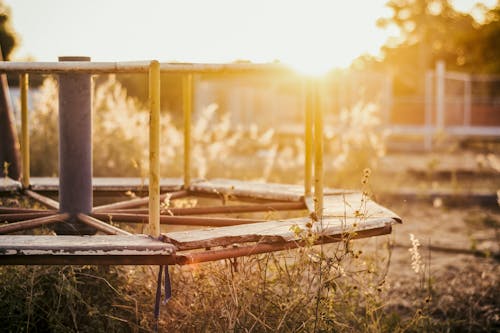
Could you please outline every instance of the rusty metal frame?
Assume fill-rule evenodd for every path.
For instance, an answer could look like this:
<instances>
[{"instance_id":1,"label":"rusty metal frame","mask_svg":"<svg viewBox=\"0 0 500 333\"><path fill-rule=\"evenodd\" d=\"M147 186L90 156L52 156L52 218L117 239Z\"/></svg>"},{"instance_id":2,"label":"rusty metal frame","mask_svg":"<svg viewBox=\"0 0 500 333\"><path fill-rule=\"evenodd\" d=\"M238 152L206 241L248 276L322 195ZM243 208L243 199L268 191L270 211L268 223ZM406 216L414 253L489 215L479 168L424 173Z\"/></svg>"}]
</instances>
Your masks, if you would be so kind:
<instances>
[{"instance_id":1,"label":"rusty metal frame","mask_svg":"<svg viewBox=\"0 0 500 333\"><path fill-rule=\"evenodd\" d=\"M301 210L306 209L306 198L310 198L312 183L314 179L314 199L316 216L321 217L323 210L323 114L321 83L318 79L304 82L305 138L306 150L305 161L304 200L286 202L254 198L250 195L243 198L260 203L249 205L228 205L201 207L160 209L160 203L167 198L176 199L191 195L202 196L211 194L189 189L191 184L190 131L194 74L219 73L271 73L294 74L290 68L277 64L197 64L146 62L111 62L64 61L54 63L0 62L0 73L19 73L21 83L22 143L23 156L22 193L48 207L46 210L0 207L0 221L12 222L0 226L0 234L19 232L70 220L81 223L113 237L134 235L106 221L117 223L143 223L149 225L149 234L160 242L160 224L208 226L229 226L262 222L262 220L225 217L210 217L198 215ZM150 125L150 147L149 196L95 207L91 213L68 214L59 212L59 202L30 190L28 110L27 99L29 87L28 77L30 73L45 74L93 74L116 73L149 73ZM287 242L241 244L235 247L210 249L167 255L145 255L85 254L65 255L61 254L24 256L14 255L0 255L0 264L44 264L48 265L71 264L118 264L123 265L176 264L183 265L290 249L306 245L304 241L289 241ZM184 174L182 190L160 194L159 152L160 148L160 73L170 73L183 74L184 146ZM348 237L361 238L391 233L391 225L387 223L385 227L361 231ZM345 240L345 234L320 237L315 244L331 243ZM148 209L138 208L149 205Z\"/></svg>"}]
</instances>

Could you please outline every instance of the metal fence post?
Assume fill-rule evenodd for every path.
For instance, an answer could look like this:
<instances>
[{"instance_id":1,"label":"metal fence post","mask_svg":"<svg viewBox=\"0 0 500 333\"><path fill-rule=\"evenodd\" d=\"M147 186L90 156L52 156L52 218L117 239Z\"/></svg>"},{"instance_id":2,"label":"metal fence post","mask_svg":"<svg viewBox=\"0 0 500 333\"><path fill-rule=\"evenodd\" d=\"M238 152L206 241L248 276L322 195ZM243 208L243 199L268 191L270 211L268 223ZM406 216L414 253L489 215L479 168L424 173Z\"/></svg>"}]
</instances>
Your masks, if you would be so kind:
<instances>
[{"instance_id":1,"label":"metal fence post","mask_svg":"<svg viewBox=\"0 0 500 333\"><path fill-rule=\"evenodd\" d=\"M432 102L433 98L432 94L433 90L433 75L432 71L427 71L425 75L425 103L424 110L425 114L424 137L424 147L426 151L432 150Z\"/></svg>"},{"instance_id":2,"label":"metal fence post","mask_svg":"<svg viewBox=\"0 0 500 333\"><path fill-rule=\"evenodd\" d=\"M444 130L445 122L445 69L445 62L441 60L436 63L436 115L437 129L440 131Z\"/></svg>"}]
</instances>

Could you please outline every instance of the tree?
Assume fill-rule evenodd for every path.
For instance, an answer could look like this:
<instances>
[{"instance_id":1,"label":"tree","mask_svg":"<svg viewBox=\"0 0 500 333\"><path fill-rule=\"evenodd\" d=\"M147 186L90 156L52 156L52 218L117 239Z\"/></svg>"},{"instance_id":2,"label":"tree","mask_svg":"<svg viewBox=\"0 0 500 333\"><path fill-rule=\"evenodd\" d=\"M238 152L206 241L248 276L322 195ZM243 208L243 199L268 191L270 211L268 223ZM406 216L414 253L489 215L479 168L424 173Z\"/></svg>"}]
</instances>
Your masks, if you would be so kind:
<instances>
[{"instance_id":1,"label":"tree","mask_svg":"<svg viewBox=\"0 0 500 333\"><path fill-rule=\"evenodd\" d=\"M375 58L364 57L357 60L357 64L365 67L389 70L394 74L395 92L399 94L406 94L423 93L423 80L425 71L433 68L436 60L444 60L450 69L471 72L496 73L500 72L500 61L498 57L500 47L500 0L494 9L483 8L486 19L484 23L479 23L469 14L458 12L450 4L448 0L391 0L386 4L392 11L392 16L379 19L378 24L381 28L393 24L400 30L401 38L390 40L382 47L383 60L378 62Z\"/></svg>"},{"instance_id":2,"label":"tree","mask_svg":"<svg viewBox=\"0 0 500 333\"><path fill-rule=\"evenodd\" d=\"M20 175L20 168L19 147L13 113L11 108L7 80L5 73L0 75L0 161L2 170L8 174L12 179L19 179ZM16 36L10 24L10 9L0 1L0 45L1 49L0 60L8 59L17 42Z\"/></svg>"},{"instance_id":3,"label":"tree","mask_svg":"<svg viewBox=\"0 0 500 333\"><path fill-rule=\"evenodd\" d=\"M2 54L2 58L5 60L9 60L12 52L18 44L18 39L16 34L11 24L11 13L10 8L3 3L3 1L0 1L0 42Z\"/></svg>"}]
</instances>

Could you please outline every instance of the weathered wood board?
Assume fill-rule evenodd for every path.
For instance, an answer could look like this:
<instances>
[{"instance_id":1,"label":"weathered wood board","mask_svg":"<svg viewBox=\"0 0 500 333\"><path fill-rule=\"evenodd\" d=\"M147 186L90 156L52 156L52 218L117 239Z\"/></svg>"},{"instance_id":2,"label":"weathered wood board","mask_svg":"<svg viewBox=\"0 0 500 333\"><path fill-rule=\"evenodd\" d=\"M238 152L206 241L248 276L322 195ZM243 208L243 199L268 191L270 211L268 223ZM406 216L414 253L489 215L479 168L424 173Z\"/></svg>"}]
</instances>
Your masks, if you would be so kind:
<instances>
[{"instance_id":1,"label":"weathered wood board","mask_svg":"<svg viewBox=\"0 0 500 333\"><path fill-rule=\"evenodd\" d=\"M286 242L299 240L302 235L295 231L300 230L306 231L308 224L312 223L311 231L320 236L331 236L380 228L397 223L401 223L401 218L391 211L362 196L362 193L348 193L344 195L329 195L325 201L325 214L321 220L313 222L310 217L271 221L244 225L177 232L163 234L164 240L175 245L181 250L220 246L225 246L238 243L255 242Z\"/></svg>"},{"instance_id":2,"label":"weathered wood board","mask_svg":"<svg viewBox=\"0 0 500 333\"><path fill-rule=\"evenodd\" d=\"M148 186L149 182L147 178L144 179L131 177L95 177L92 179L93 189L97 191L107 191L111 192L118 191L129 191L148 190ZM31 185L31 189L35 191L58 191L59 187L59 179L51 177L33 177L30 179ZM182 189L183 181L179 178L162 178L160 181L160 191L174 191Z\"/></svg>"},{"instance_id":3,"label":"weathered wood board","mask_svg":"<svg viewBox=\"0 0 500 333\"><path fill-rule=\"evenodd\" d=\"M145 235L121 236L105 236L101 235L91 236L46 236L16 235L14 236L0 236L0 261L3 256L23 256L60 255L75 256L87 255L98 256L112 256L157 255L171 255L175 253L175 246L151 238Z\"/></svg>"},{"instance_id":4,"label":"weathered wood board","mask_svg":"<svg viewBox=\"0 0 500 333\"><path fill-rule=\"evenodd\" d=\"M21 183L10 178L6 177L2 177L1 179L0 177L0 192L9 192L16 191L21 189Z\"/></svg>"},{"instance_id":5,"label":"weathered wood board","mask_svg":"<svg viewBox=\"0 0 500 333\"><path fill-rule=\"evenodd\" d=\"M331 217L356 217L360 219L367 218L380 218L389 217L394 218L397 222L401 223L401 219L392 211L376 203L367 196L364 195L360 192L346 192L348 193L336 194L326 194L323 198L323 216L328 218ZM310 212L315 212L313 198L309 196L305 198L306 206Z\"/></svg>"},{"instance_id":6,"label":"weathered wood board","mask_svg":"<svg viewBox=\"0 0 500 333\"><path fill-rule=\"evenodd\" d=\"M261 242L268 243L298 241L307 231L307 224L311 222L311 218L298 218L287 220L278 221L280 220L243 225L176 232L162 234L164 241L174 244L180 250L187 250L231 245L252 242ZM316 222L312 224L311 231L322 237L340 235L346 233L362 231L381 228L398 222L396 219L387 217L385 218L375 218L363 220L356 218L324 218L322 222ZM302 230L299 234L295 230Z\"/></svg>"},{"instance_id":7,"label":"weathered wood board","mask_svg":"<svg viewBox=\"0 0 500 333\"><path fill-rule=\"evenodd\" d=\"M216 194L233 195L237 197L246 197L262 199L288 201L299 201L303 199L304 191L304 187L300 185L296 185L247 181L243 181L228 179L214 179L212 180L202 181L195 183L190 186L190 191L203 193ZM331 194L344 193L346 190L326 189L324 194Z\"/></svg>"}]
</instances>

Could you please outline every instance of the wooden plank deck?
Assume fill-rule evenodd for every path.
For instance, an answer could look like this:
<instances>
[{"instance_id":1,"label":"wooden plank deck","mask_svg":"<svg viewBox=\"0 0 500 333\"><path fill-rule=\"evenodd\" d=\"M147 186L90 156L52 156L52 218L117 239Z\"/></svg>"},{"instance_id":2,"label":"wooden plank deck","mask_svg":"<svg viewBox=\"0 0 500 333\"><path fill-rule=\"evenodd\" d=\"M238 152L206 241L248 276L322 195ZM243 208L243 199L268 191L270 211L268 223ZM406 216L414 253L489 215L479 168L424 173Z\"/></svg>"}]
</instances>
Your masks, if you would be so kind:
<instances>
[{"instance_id":1,"label":"wooden plank deck","mask_svg":"<svg viewBox=\"0 0 500 333\"><path fill-rule=\"evenodd\" d=\"M145 235L110 236L0 236L0 264L130 264L134 265L147 264L182 264L214 260L293 248L304 244L304 238L309 232L317 236L318 243L339 241L348 234L353 238L369 237L390 233L393 224L401 222L401 218L391 211L377 204L359 192L329 189L325 191L323 218L314 221L312 215L292 219L276 220L223 227L202 228L194 230L165 233L161 235L161 240L155 240ZM271 184L222 179L194 183L190 189L194 194L199 193L222 194L261 199L305 203L310 212L314 211L312 197L303 198L303 187L299 185ZM131 178L106 178L94 183L96 187L113 191L130 189ZM178 190L181 186L181 179L167 179L162 183L171 190ZM57 183L50 179L38 183L42 190L56 190ZM179 254L175 251L186 251Z\"/></svg>"}]
</instances>

